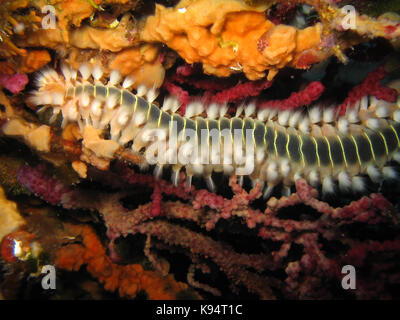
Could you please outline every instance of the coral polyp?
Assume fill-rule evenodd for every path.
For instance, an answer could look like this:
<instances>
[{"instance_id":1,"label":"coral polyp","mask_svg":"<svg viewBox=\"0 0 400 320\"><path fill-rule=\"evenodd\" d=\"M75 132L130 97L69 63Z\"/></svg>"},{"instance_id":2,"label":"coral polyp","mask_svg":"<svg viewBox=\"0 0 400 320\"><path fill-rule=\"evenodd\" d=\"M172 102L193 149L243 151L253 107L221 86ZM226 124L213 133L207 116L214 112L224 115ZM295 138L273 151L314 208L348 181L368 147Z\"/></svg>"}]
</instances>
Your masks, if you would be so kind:
<instances>
[{"instance_id":1,"label":"coral polyp","mask_svg":"<svg viewBox=\"0 0 400 320\"><path fill-rule=\"evenodd\" d=\"M1 276L0 291L6 300L29 296L34 291L46 298L82 298L214 299L223 298L280 299L377 299L398 298L400 242L398 220L400 141L400 62L398 56L400 15L366 1L298 0L294 1L196 0L166 1L96 0L4 1L0 1L0 205ZM57 290L45 292L40 289L41 269L57 269ZM342 286L344 266L357 269L357 287L348 290Z\"/></svg>"}]
</instances>

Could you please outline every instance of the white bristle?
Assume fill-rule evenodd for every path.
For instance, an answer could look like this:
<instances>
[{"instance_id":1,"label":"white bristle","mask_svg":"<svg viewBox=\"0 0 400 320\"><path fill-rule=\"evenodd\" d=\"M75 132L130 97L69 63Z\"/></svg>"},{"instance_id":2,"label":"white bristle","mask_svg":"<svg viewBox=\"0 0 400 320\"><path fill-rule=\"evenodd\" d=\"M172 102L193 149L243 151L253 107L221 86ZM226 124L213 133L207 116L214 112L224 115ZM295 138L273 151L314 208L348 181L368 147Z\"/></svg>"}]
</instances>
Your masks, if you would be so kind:
<instances>
[{"instance_id":1,"label":"white bristle","mask_svg":"<svg viewBox=\"0 0 400 320\"><path fill-rule=\"evenodd\" d=\"M296 127L299 121L301 116L301 112L300 111L296 111L296 112L291 113L289 120L289 126L292 127Z\"/></svg>"},{"instance_id":2,"label":"white bristle","mask_svg":"<svg viewBox=\"0 0 400 320\"><path fill-rule=\"evenodd\" d=\"M173 97L172 98L171 109L172 113L178 112L176 111L180 108L181 104L178 99L179 98Z\"/></svg>"},{"instance_id":3,"label":"white bristle","mask_svg":"<svg viewBox=\"0 0 400 320\"><path fill-rule=\"evenodd\" d=\"M348 191L352 186L352 182L350 176L345 172L343 171L339 173L338 178L339 186L340 190L344 191Z\"/></svg>"},{"instance_id":4,"label":"white bristle","mask_svg":"<svg viewBox=\"0 0 400 320\"><path fill-rule=\"evenodd\" d=\"M90 101L90 96L85 93L84 93L80 96L79 101L79 103L81 107L87 107L89 105Z\"/></svg>"},{"instance_id":5,"label":"white bristle","mask_svg":"<svg viewBox=\"0 0 400 320\"><path fill-rule=\"evenodd\" d=\"M156 165L154 169L153 174L156 180L160 179L162 175L163 170L163 166L161 165Z\"/></svg>"},{"instance_id":6,"label":"white bristle","mask_svg":"<svg viewBox=\"0 0 400 320\"><path fill-rule=\"evenodd\" d=\"M70 66L64 63L61 66L61 71L64 77L67 81L71 79L71 70Z\"/></svg>"},{"instance_id":7,"label":"white bristle","mask_svg":"<svg viewBox=\"0 0 400 320\"><path fill-rule=\"evenodd\" d=\"M309 181L311 185L311 186L315 187L318 186L319 182L319 175L317 171L313 170L309 173Z\"/></svg>"},{"instance_id":8,"label":"white bristle","mask_svg":"<svg viewBox=\"0 0 400 320\"><path fill-rule=\"evenodd\" d=\"M174 186L178 186L179 180L179 175L180 171L178 170L173 170L171 174L171 181Z\"/></svg>"},{"instance_id":9,"label":"white bristle","mask_svg":"<svg viewBox=\"0 0 400 320\"><path fill-rule=\"evenodd\" d=\"M126 125L127 121L128 123L129 117L130 115L127 113L124 112L120 114L118 118L118 124L120 124L122 126Z\"/></svg>"},{"instance_id":10,"label":"white bristle","mask_svg":"<svg viewBox=\"0 0 400 320\"><path fill-rule=\"evenodd\" d=\"M268 115L268 120L270 120L274 119L277 114L278 114L278 110L276 109L270 109L270 111Z\"/></svg>"},{"instance_id":11,"label":"white bristle","mask_svg":"<svg viewBox=\"0 0 400 320\"><path fill-rule=\"evenodd\" d=\"M376 109L375 114L380 118L387 118L390 114L390 109L386 106L385 106L381 105L383 106L378 106Z\"/></svg>"},{"instance_id":12,"label":"white bristle","mask_svg":"<svg viewBox=\"0 0 400 320\"><path fill-rule=\"evenodd\" d=\"M373 182L378 183L380 182L382 177L380 172L378 168L377 167L373 165L369 165L367 168L367 173Z\"/></svg>"},{"instance_id":13,"label":"white bristle","mask_svg":"<svg viewBox=\"0 0 400 320\"><path fill-rule=\"evenodd\" d=\"M191 103L186 106L185 115L185 117L190 118L194 116L196 112L196 106L192 103Z\"/></svg>"},{"instance_id":14,"label":"white bristle","mask_svg":"<svg viewBox=\"0 0 400 320\"><path fill-rule=\"evenodd\" d=\"M363 110L367 110L369 106L369 98L368 96L364 96L364 98L363 96L360 102L360 109Z\"/></svg>"},{"instance_id":15,"label":"white bristle","mask_svg":"<svg viewBox=\"0 0 400 320\"><path fill-rule=\"evenodd\" d=\"M302 178L301 174L297 173L295 173L293 177L294 181L296 181Z\"/></svg>"},{"instance_id":16,"label":"white bristle","mask_svg":"<svg viewBox=\"0 0 400 320\"><path fill-rule=\"evenodd\" d=\"M377 119L371 118L373 119L368 119L365 124L367 127L373 130L378 130L379 128L379 120Z\"/></svg>"},{"instance_id":17,"label":"white bristle","mask_svg":"<svg viewBox=\"0 0 400 320\"><path fill-rule=\"evenodd\" d=\"M310 121L308 117L305 117L299 121L299 130L303 133L309 133L310 131Z\"/></svg>"},{"instance_id":18,"label":"white bristle","mask_svg":"<svg viewBox=\"0 0 400 320\"><path fill-rule=\"evenodd\" d=\"M325 177L323 180L322 186L322 190L324 194L330 194L334 193L335 189L335 185L333 179L330 177Z\"/></svg>"},{"instance_id":19,"label":"white bristle","mask_svg":"<svg viewBox=\"0 0 400 320\"><path fill-rule=\"evenodd\" d=\"M78 117L79 117L79 113L77 108L75 104L73 105L71 105L69 109L68 107L68 119L70 119L72 121L77 121Z\"/></svg>"},{"instance_id":20,"label":"white bristle","mask_svg":"<svg viewBox=\"0 0 400 320\"><path fill-rule=\"evenodd\" d=\"M237 180L239 185L242 186L243 186L244 178L244 176L240 175L242 176L238 176Z\"/></svg>"},{"instance_id":21,"label":"white bristle","mask_svg":"<svg viewBox=\"0 0 400 320\"><path fill-rule=\"evenodd\" d=\"M366 187L365 183L364 178L363 178L359 176L354 176L352 179L352 187L353 191L357 193L361 193L365 192Z\"/></svg>"},{"instance_id":22,"label":"white bristle","mask_svg":"<svg viewBox=\"0 0 400 320\"><path fill-rule=\"evenodd\" d=\"M396 110L393 114L393 120L397 122L400 122L400 110Z\"/></svg>"},{"instance_id":23,"label":"white bristle","mask_svg":"<svg viewBox=\"0 0 400 320\"><path fill-rule=\"evenodd\" d=\"M384 167L382 171L383 175L385 179L392 180L397 179L398 176L396 170L392 167Z\"/></svg>"},{"instance_id":24,"label":"white bristle","mask_svg":"<svg viewBox=\"0 0 400 320\"><path fill-rule=\"evenodd\" d=\"M264 109L260 110L257 114L257 119L263 122L266 121L270 112L270 109Z\"/></svg>"},{"instance_id":25,"label":"white bristle","mask_svg":"<svg viewBox=\"0 0 400 320\"><path fill-rule=\"evenodd\" d=\"M347 119L343 117L341 117L338 121L338 122L337 126L339 131L342 133L348 133L349 129L349 123Z\"/></svg>"},{"instance_id":26,"label":"white bristle","mask_svg":"<svg viewBox=\"0 0 400 320\"><path fill-rule=\"evenodd\" d=\"M100 101L97 99L95 99L91 104L91 105L90 109L92 114L97 117L101 116L102 111L101 106L101 101Z\"/></svg>"},{"instance_id":27,"label":"white bristle","mask_svg":"<svg viewBox=\"0 0 400 320\"><path fill-rule=\"evenodd\" d=\"M312 123L314 124L320 122L321 120L322 115L321 108L318 106L311 108L311 110L309 112L309 118L311 122Z\"/></svg>"},{"instance_id":28,"label":"white bristle","mask_svg":"<svg viewBox=\"0 0 400 320\"><path fill-rule=\"evenodd\" d=\"M125 78L122 84L122 86L124 89L128 89L129 88L133 85L135 81L133 77L128 76L128 77Z\"/></svg>"},{"instance_id":29,"label":"white bristle","mask_svg":"<svg viewBox=\"0 0 400 320\"><path fill-rule=\"evenodd\" d=\"M139 85L137 89L137 96L142 97L146 95L147 91L147 89L145 85Z\"/></svg>"},{"instance_id":30,"label":"white bristle","mask_svg":"<svg viewBox=\"0 0 400 320\"><path fill-rule=\"evenodd\" d=\"M397 162L398 163L400 163L400 152L395 152L393 155L393 160Z\"/></svg>"},{"instance_id":31,"label":"white bristle","mask_svg":"<svg viewBox=\"0 0 400 320\"><path fill-rule=\"evenodd\" d=\"M264 190L263 194L263 198L266 199L268 199L271 195L273 191L274 187L273 186L269 186Z\"/></svg>"},{"instance_id":32,"label":"white bristle","mask_svg":"<svg viewBox=\"0 0 400 320\"><path fill-rule=\"evenodd\" d=\"M279 177L279 176L277 168L277 164L274 162L270 162L267 168L267 177L269 181L274 181L278 179Z\"/></svg>"},{"instance_id":33,"label":"white bristle","mask_svg":"<svg viewBox=\"0 0 400 320\"><path fill-rule=\"evenodd\" d=\"M81 65L80 64L79 71L83 80L87 80L90 77L91 73L90 66L87 64L85 63Z\"/></svg>"},{"instance_id":34,"label":"white bristle","mask_svg":"<svg viewBox=\"0 0 400 320\"><path fill-rule=\"evenodd\" d=\"M349 122L354 124L359 122L358 111L355 109L348 109L347 114L347 118Z\"/></svg>"},{"instance_id":35,"label":"white bristle","mask_svg":"<svg viewBox=\"0 0 400 320\"><path fill-rule=\"evenodd\" d=\"M101 66L95 66L92 72L92 75L95 80L100 80L102 78L103 74L103 70Z\"/></svg>"},{"instance_id":36,"label":"white bristle","mask_svg":"<svg viewBox=\"0 0 400 320\"><path fill-rule=\"evenodd\" d=\"M226 114L228 110L228 105L226 104L222 105L221 105L219 109L219 113L220 117L224 117Z\"/></svg>"},{"instance_id":37,"label":"white bristle","mask_svg":"<svg viewBox=\"0 0 400 320\"><path fill-rule=\"evenodd\" d=\"M164 101L161 109L166 112L170 110L172 107L172 103L173 103L172 99L174 99L170 96L168 96L164 98Z\"/></svg>"},{"instance_id":38,"label":"white bristle","mask_svg":"<svg viewBox=\"0 0 400 320\"><path fill-rule=\"evenodd\" d=\"M150 88L152 89L149 89L146 95L147 97L148 102L151 103L156 100L156 99L158 95L158 93L156 89L154 88Z\"/></svg>"},{"instance_id":39,"label":"white bristle","mask_svg":"<svg viewBox=\"0 0 400 320\"><path fill-rule=\"evenodd\" d=\"M72 80L76 80L77 78L77 70L76 69L72 69L71 67L71 78Z\"/></svg>"},{"instance_id":40,"label":"white bristle","mask_svg":"<svg viewBox=\"0 0 400 320\"><path fill-rule=\"evenodd\" d=\"M353 105L348 107L348 109L353 109L357 111L357 113L360 109L360 100L356 101Z\"/></svg>"},{"instance_id":41,"label":"white bristle","mask_svg":"<svg viewBox=\"0 0 400 320\"><path fill-rule=\"evenodd\" d=\"M246 117L250 117L255 113L256 107L255 103L253 102L249 103L245 108L245 115Z\"/></svg>"},{"instance_id":42,"label":"white bristle","mask_svg":"<svg viewBox=\"0 0 400 320\"><path fill-rule=\"evenodd\" d=\"M117 70L112 70L110 74L110 78L108 84L108 85L113 86L119 84L122 78L122 77L121 73Z\"/></svg>"},{"instance_id":43,"label":"white bristle","mask_svg":"<svg viewBox=\"0 0 400 320\"><path fill-rule=\"evenodd\" d=\"M60 105L60 106L64 104L64 95L60 93L55 93L53 94L52 95L52 103L55 105Z\"/></svg>"},{"instance_id":44,"label":"white bristle","mask_svg":"<svg viewBox=\"0 0 400 320\"><path fill-rule=\"evenodd\" d=\"M289 197L291 194L291 188L288 186L283 186L282 189L282 195L286 197Z\"/></svg>"},{"instance_id":45,"label":"white bristle","mask_svg":"<svg viewBox=\"0 0 400 320\"><path fill-rule=\"evenodd\" d=\"M118 97L115 95L111 95L106 98L105 108L106 107L108 109L112 109L116 106L118 101Z\"/></svg>"},{"instance_id":46,"label":"white bristle","mask_svg":"<svg viewBox=\"0 0 400 320\"><path fill-rule=\"evenodd\" d=\"M252 188L256 187L257 184L261 185L260 186L260 190L263 190L265 183L266 182L259 180L261 179L253 179L251 180L252 184Z\"/></svg>"},{"instance_id":47,"label":"white bristle","mask_svg":"<svg viewBox=\"0 0 400 320\"><path fill-rule=\"evenodd\" d=\"M287 159L285 159L281 161L280 166L280 170L281 174L283 177L287 177L289 174L291 169L289 160Z\"/></svg>"},{"instance_id":48,"label":"white bristle","mask_svg":"<svg viewBox=\"0 0 400 320\"><path fill-rule=\"evenodd\" d=\"M289 120L290 115L290 111L288 110L283 111L279 112L278 117L278 123L283 126L286 126Z\"/></svg>"},{"instance_id":49,"label":"white bristle","mask_svg":"<svg viewBox=\"0 0 400 320\"><path fill-rule=\"evenodd\" d=\"M328 109L324 109L323 116L323 121L326 123L330 123L334 121L335 119L335 112L334 108L326 108Z\"/></svg>"},{"instance_id":50,"label":"white bristle","mask_svg":"<svg viewBox=\"0 0 400 320\"><path fill-rule=\"evenodd\" d=\"M145 123L146 117L146 115L142 113L135 113L134 118L134 124L137 126L139 126Z\"/></svg>"},{"instance_id":51,"label":"white bristle","mask_svg":"<svg viewBox=\"0 0 400 320\"><path fill-rule=\"evenodd\" d=\"M244 109L244 107L245 106L241 105L237 108L235 115L235 117L239 117L242 113Z\"/></svg>"},{"instance_id":52,"label":"white bristle","mask_svg":"<svg viewBox=\"0 0 400 320\"><path fill-rule=\"evenodd\" d=\"M216 103L211 103L207 108L207 117L211 119L216 119L218 116L218 111L219 113L218 106Z\"/></svg>"}]
</instances>

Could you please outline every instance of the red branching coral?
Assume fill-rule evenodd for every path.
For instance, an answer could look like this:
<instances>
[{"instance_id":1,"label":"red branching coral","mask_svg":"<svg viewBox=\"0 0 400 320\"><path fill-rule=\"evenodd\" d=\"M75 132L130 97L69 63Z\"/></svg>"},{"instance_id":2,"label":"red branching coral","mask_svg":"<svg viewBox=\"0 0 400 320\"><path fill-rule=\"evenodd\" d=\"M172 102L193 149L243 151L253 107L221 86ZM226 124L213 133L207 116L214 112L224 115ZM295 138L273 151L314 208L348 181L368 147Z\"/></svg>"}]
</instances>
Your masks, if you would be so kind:
<instances>
[{"instance_id":1,"label":"red branching coral","mask_svg":"<svg viewBox=\"0 0 400 320\"><path fill-rule=\"evenodd\" d=\"M176 187L162 180L155 182L152 176L136 173L127 166L118 163L111 172L100 173L96 178L114 187L145 185L155 189L152 203L142 205L132 210L125 209L120 200L130 195L129 191L102 194L81 190L65 190L58 203L67 209L85 209L97 211L103 218L108 230L107 234L111 241L111 254L115 256L113 245L115 238L132 234L142 234L158 240L151 247L174 251L180 247L193 263L188 272L189 283L215 294L219 291L209 285L201 284L194 279L194 269L209 271L207 265L215 264L234 286L243 285L247 290L264 298L273 298L276 292L285 297L296 298L332 298L332 288L340 288L342 267L347 264L353 264L362 270L376 260L391 258L385 265L385 270L390 270L391 276L385 276L379 268L373 268L371 278L363 273L358 279L358 289L352 293L359 298L386 297L387 287L400 281L396 259L400 254L400 238L396 237L364 243L351 228L365 229L394 226L390 214L392 210L391 204L380 194L371 194L342 207L334 207L318 199L318 192L301 179L296 182L297 192L288 197L270 199L264 212L251 208L251 203L261 195L259 185L247 193L232 176L229 183L234 194L232 198L228 199L204 190L186 189L181 185ZM190 221L209 232L218 227L221 233L221 221L233 223L240 221L246 226L249 233L266 247L258 253L241 252L224 240L216 240L209 234L186 227L185 221ZM311 210L299 209L297 217L283 217L281 212L291 207L295 208L302 204ZM37 188L42 198L55 202L47 188ZM174 195L183 201L162 201L160 194ZM383 281L374 291L367 283L376 279ZM46 178L42 174L40 184L54 183L54 178ZM283 272L282 276L270 276L277 272ZM231 232L228 227L222 234ZM148 247L145 252L151 254ZM154 261L153 255L149 261Z\"/></svg>"},{"instance_id":2,"label":"red branching coral","mask_svg":"<svg viewBox=\"0 0 400 320\"><path fill-rule=\"evenodd\" d=\"M24 74L16 74L12 75L4 74L0 74L0 85L9 90L11 93L16 94L23 90L29 81L27 76Z\"/></svg>"},{"instance_id":3,"label":"red branching coral","mask_svg":"<svg viewBox=\"0 0 400 320\"><path fill-rule=\"evenodd\" d=\"M390 102L396 101L398 95L396 90L387 87L382 85L381 82L388 74L385 70L384 64L374 71L370 72L360 85L353 88L343 103L337 106L337 110L339 111L341 115L345 114L348 107L350 107L364 96L369 95L375 96L377 99L384 100Z\"/></svg>"}]
</instances>

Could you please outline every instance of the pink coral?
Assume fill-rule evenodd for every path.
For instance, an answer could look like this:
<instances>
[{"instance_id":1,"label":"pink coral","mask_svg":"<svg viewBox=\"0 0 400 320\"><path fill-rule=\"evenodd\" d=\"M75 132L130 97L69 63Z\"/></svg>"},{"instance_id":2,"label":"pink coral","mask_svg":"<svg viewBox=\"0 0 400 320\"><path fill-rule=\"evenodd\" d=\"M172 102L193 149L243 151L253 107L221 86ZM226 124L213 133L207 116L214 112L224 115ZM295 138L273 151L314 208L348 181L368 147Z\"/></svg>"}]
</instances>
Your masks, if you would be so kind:
<instances>
[{"instance_id":1,"label":"pink coral","mask_svg":"<svg viewBox=\"0 0 400 320\"><path fill-rule=\"evenodd\" d=\"M13 74L15 75L0 74L0 85L9 90L11 93L16 94L23 90L29 81L27 75L23 74Z\"/></svg>"}]
</instances>

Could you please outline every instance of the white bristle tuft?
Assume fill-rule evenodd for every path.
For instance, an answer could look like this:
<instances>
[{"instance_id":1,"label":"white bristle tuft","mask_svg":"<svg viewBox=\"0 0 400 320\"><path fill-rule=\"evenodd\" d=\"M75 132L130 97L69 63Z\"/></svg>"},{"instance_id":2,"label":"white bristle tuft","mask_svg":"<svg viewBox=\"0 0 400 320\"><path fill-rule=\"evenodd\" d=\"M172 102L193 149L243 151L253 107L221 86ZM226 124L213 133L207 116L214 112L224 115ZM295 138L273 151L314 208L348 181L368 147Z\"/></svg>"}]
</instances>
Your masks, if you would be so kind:
<instances>
[{"instance_id":1,"label":"white bristle tuft","mask_svg":"<svg viewBox=\"0 0 400 320\"><path fill-rule=\"evenodd\" d=\"M313 106L309 112L309 118L311 122L312 123L314 124L320 122L321 120L322 115L321 108L318 106L314 107Z\"/></svg>"},{"instance_id":2,"label":"white bristle tuft","mask_svg":"<svg viewBox=\"0 0 400 320\"><path fill-rule=\"evenodd\" d=\"M101 105L101 101L100 101L97 99L95 99L91 104L90 110L91 110L92 115L97 116L95 117L100 117L102 112Z\"/></svg>"},{"instance_id":3,"label":"white bristle tuft","mask_svg":"<svg viewBox=\"0 0 400 320\"><path fill-rule=\"evenodd\" d=\"M103 70L101 66L95 66L93 69L92 73L93 79L97 80L97 81L101 79L103 75Z\"/></svg>"},{"instance_id":4,"label":"white bristle tuft","mask_svg":"<svg viewBox=\"0 0 400 320\"><path fill-rule=\"evenodd\" d=\"M163 166L161 165L156 165L154 169L153 174L156 180L159 180L161 178L163 170Z\"/></svg>"},{"instance_id":5,"label":"white bristle tuft","mask_svg":"<svg viewBox=\"0 0 400 320\"><path fill-rule=\"evenodd\" d=\"M60 93L55 93L53 94L52 95L52 102L54 105L58 105L60 106L64 104L64 95Z\"/></svg>"},{"instance_id":6,"label":"white bristle tuft","mask_svg":"<svg viewBox=\"0 0 400 320\"><path fill-rule=\"evenodd\" d=\"M228 105L226 104L222 105L221 105L219 109L219 113L220 117L224 117L226 114L228 110Z\"/></svg>"},{"instance_id":7,"label":"white bristle tuft","mask_svg":"<svg viewBox=\"0 0 400 320\"><path fill-rule=\"evenodd\" d=\"M72 80L76 80L77 79L77 75L78 71L76 69L72 69L71 67L71 78Z\"/></svg>"},{"instance_id":8,"label":"white bristle tuft","mask_svg":"<svg viewBox=\"0 0 400 320\"><path fill-rule=\"evenodd\" d=\"M122 126L126 125L129 119L129 114L125 112L121 113L118 117L118 124Z\"/></svg>"},{"instance_id":9,"label":"white bristle tuft","mask_svg":"<svg viewBox=\"0 0 400 320\"><path fill-rule=\"evenodd\" d=\"M278 117L278 123L283 126L287 126L289 119L290 115L290 111L288 110L283 111L279 112Z\"/></svg>"},{"instance_id":10,"label":"white bristle tuft","mask_svg":"<svg viewBox=\"0 0 400 320\"><path fill-rule=\"evenodd\" d=\"M150 88L152 89L149 89L146 95L147 97L148 102L151 103L156 100L156 99L158 95L158 91L154 88Z\"/></svg>"},{"instance_id":11,"label":"white bristle tuft","mask_svg":"<svg viewBox=\"0 0 400 320\"><path fill-rule=\"evenodd\" d=\"M240 105L237 109L235 115L235 117L240 117L240 116L242 113L244 109L244 105Z\"/></svg>"},{"instance_id":12,"label":"white bristle tuft","mask_svg":"<svg viewBox=\"0 0 400 320\"><path fill-rule=\"evenodd\" d=\"M335 119L335 112L334 108L326 108L328 109L324 109L323 116L323 121L326 123L330 123L334 121Z\"/></svg>"},{"instance_id":13,"label":"white bristle tuft","mask_svg":"<svg viewBox=\"0 0 400 320\"><path fill-rule=\"evenodd\" d=\"M313 170L309 173L309 181L311 185L311 186L315 187L318 186L320 180L319 179L319 175L317 171Z\"/></svg>"},{"instance_id":14,"label":"white bristle tuft","mask_svg":"<svg viewBox=\"0 0 400 320\"><path fill-rule=\"evenodd\" d=\"M172 103L173 103L172 99L174 99L170 96L168 96L164 98L164 100L161 110L165 111L165 112L169 111L172 107Z\"/></svg>"},{"instance_id":15,"label":"white bristle tuft","mask_svg":"<svg viewBox=\"0 0 400 320\"><path fill-rule=\"evenodd\" d=\"M349 123L347 119L343 117L341 117L338 121L338 122L337 126L339 131L342 133L348 133L349 129Z\"/></svg>"},{"instance_id":16,"label":"white bristle tuft","mask_svg":"<svg viewBox=\"0 0 400 320\"><path fill-rule=\"evenodd\" d=\"M146 95L147 91L147 89L145 85L139 85L137 89L137 96L142 97Z\"/></svg>"},{"instance_id":17,"label":"white bristle tuft","mask_svg":"<svg viewBox=\"0 0 400 320\"><path fill-rule=\"evenodd\" d=\"M288 186L283 186L282 189L282 195L286 197L289 197L291 194L291 188Z\"/></svg>"},{"instance_id":18,"label":"white bristle tuft","mask_svg":"<svg viewBox=\"0 0 400 320\"><path fill-rule=\"evenodd\" d=\"M171 109L172 113L178 112L176 111L180 108L181 104L178 99L177 97L172 97L172 104Z\"/></svg>"},{"instance_id":19,"label":"white bristle tuft","mask_svg":"<svg viewBox=\"0 0 400 320\"><path fill-rule=\"evenodd\" d=\"M304 117L299 123L299 127L298 127L301 132L304 133L309 133L310 131L310 121L308 117Z\"/></svg>"},{"instance_id":20,"label":"white bristle tuft","mask_svg":"<svg viewBox=\"0 0 400 320\"><path fill-rule=\"evenodd\" d=\"M116 106L118 101L118 97L115 95L111 95L106 98L105 108L106 107L108 109L112 109Z\"/></svg>"},{"instance_id":21,"label":"white bristle tuft","mask_svg":"<svg viewBox=\"0 0 400 320\"><path fill-rule=\"evenodd\" d=\"M112 70L110 74L110 78L108 84L110 86L114 86L118 84L119 84L122 79L122 77L121 73L117 70Z\"/></svg>"},{"instance_id":22,"label":"white bristle tuft","mask_svg":"<svg viewBox=\"0 0 400 320\"><path fill-rule=\"evenodd\" d=\"M128 76L128 77L125 78L122 84L122 86L124 89L128 89L129 88L133 85L135 81L133 77Z\"/></svg>"},{"instance_id":23,"label":"white bristle tuft","mask_svg":"<svg viewBox=\"0 0 400 320\"><path fill-rule=\"evenodd\" d=\"M296 112L291 113L289 120L289 126L292 127L296 127L299 121L301 116L301 112L300 111L296 111Z\"/></svg>"},{"instance_id":24,"label":"white bristle tuft","mask_svg":"<svg viewBox=\"0 0 400 320\"><path fill-rule=\"evenodd\" d=\"M146 118L145 114L141 113L135 113L134 118L134 124L137 126L139 126L145 123L146 119Z\"/></svg>"},{"instance_id":25,"label":"white bristle tuft","mask_svg":"<svg viewBox=\"0 0 400 320\"><path fill-rule=\"evenodd\" d=\"M398 163L400 163L400 152L395 152L393 155L393 160L397 162Z\"/></svg>"},{"instance_id":26,"label":"white bristle tuft","mask_svg":"<svg viewBox=\"0 0 400 320\"><path fill-rule=\"evenodd\" d=\"M257 114L257 119L263 122L266 121L270 112L270 109L264 109L260 110Z\"/></svg>"},{"instance_id":27,"label":"white bristle tuft","mask_svg":"<svg viewBox=\"0 0 400 320\"><path fill-rule=\"evenodd\" d=\"M71 80L71 69L69 65L65 63L64 62L61 66L61 71L64 77L67 81Z\"/></svg>"},{"instance_id":28,"label":"white bristle tuft","mask_svg":"<svg viewBox=\"0 0 400 320\"><path fill-rule=\"evenodd\" d=\"M280 166L280 170L281 174L283 177L287 177L289 174L291 170L290 163L288 159L285 159L281 161Z\"/></svg>"},{"instance_id":29,"label":"white bristle tuft","mask_svg":"<svg viewBox=\"0 0 400 320\"><path fill-rule=\"evenodd\" d=\"M180 171L178 170L173 170L171 174L171 181L174 186L177 187L179 182L179 175Z\"/></svg>"},{"instance_id":30,"label":"white bristle tuft","mask_svg":"<svg viewBox=\"0 0 400 320\"><path fill-rule=\"evenodd\" d=\"M367 168L367 173L373 182L378 183L380 182L382 178L381 174L379 170L376 166L372 165L369 165Z\"/></svg>"},{"instance_id":31,"label":"white bristle tuft","mask_svg":"<svg viewBox=\"0 0 400 320\"><path fill-rule=\"evenodd\" d=\"M274 181L278 179L279 177L278 171L277 168L278 167L276 163L274 162L272 162L268 164L267 171L267 179L270 181Z\"/></svg>"},{"instance_id":32,"label":"white bristle tuft","mask_svg":"<svg viewBox=\"0 0 400 320\"><path fill-rule=\"evenodd\" d=\"M377 119L371 118L373 119L368 119L365 124L367 127L373 130L378 130L380 126L379 120Z\"/></svg>"},{"instance_id":33,"label":"white bristle tuft","mask_svg":"<svg viewBox=\"0 0 400 320\"><path fill-rule=\"evenodd\" d=\"M388 166L383 168L382 172L385 179L392 180L397 179L398 175L396 171L393 167L388 167Z\"/></svg>"},{"instance_id":34,"label":"white bristle tuft","mask_svg":"<svg viewBox=\"0 0 400 320\"><path fill-rule=\"evenodd\" d=\"M278 110L276 109L270 109L270 113L268 115L268 120L270 120L274 119L277 114L278 114Z\"/></svg>"},{"instance_id":35,"label":"white bristle tuft","mask_svg":"<svg viewBox=\"0 0 400 320\"><path fill-rule=\"evenodd\" d=\"M363 178L359 176L354 176L352 179L352 187L353 191L357 193L361 193L365 192L366 188L366 184L365 183L364 178Z\"/></svg>"},{"instance_id":36,"label":"white bristle tuft","mask_svg":"<svg viewBox=\"0 0 400 320\"><path fill-rule=\"evenodd\" d=\"M396 110L393 114L393 120L397 122L400 122L400 110Z\"/></svg>"},{"instance_id":37,"label":"white bristle tuft","mask_svg":"<svg viewBox=\"0 0 400 320\"><path fill-rule=\"evenodd\" d=\"M254 102L252 102L248 104L245 108L245 117L250 117L254 114L256 110L256 106Z\"/></svg>"},{"instance_id":38,"label":"white bristle tuft","mask_svg":"<svg viewBox=\"0 0 400 320\"><path fill-rule=\"evenodd\" d=\"M334 193L335 189L335 185L333 179L330 177L325 177L323 180L322 186L322 190L323 194L330 194Z\"/></svg>"},{"instance_id":39,"label":"white bristle tuft","mask_svg":"<svg viewBox=\"0 0 400 320\"><path fill-rule=\"evenodd\" d=\"M91 74L91 70L89 65L85 63L81 65L80 64L79 71L83 80L87 80L90 76Z\"/></svg>"},{"instance_id":40,"label":"white bristle tuft","mask_svg":"<svg viewBox=\"0 0 400 320\"><path fill-rule=\"evenodd\" d=\"M295 173L293 177L294 181L296 181L302 178L302 177L299 173Z\"/></svg>"},{"instance_id":41,"label":"white bristle tuft","mask_svg":"<svg viewBox=\"0 0 400 320\"><path fill-rule=\"evenodd\" d=\"M185 117L190 118L191 118L195 115L196 111L196 106L192 103L191 103L186 106L185 115Z\"/></svg>"},{"instance_id":42,"label":"white bristle tuft","mask_svg":"<svg viewBox=\"0 0 400 320\"><path fill-rule=\"evenodd\" d=\"M270 198L270 197L272 194L274 188L273 186L269 186L264 190L263 195L263 197L265 200L269 198Z\"/></svg>"},{"instance_id":43,"label":"white bristle tuft","mask_svg":"<svg viewBox=\"0 0 400 320\"><path fill-rule=\"evenodd\" d=\"M216 103L211 103L207 108L207 117L211 119L215 119L217 118L219 113L218 106Z\"/></svg>"},{"instance_id":44,"label":"white bristle tuft","mask_svg":"<svg viewBox=\"0 0 400 320\"><path fill-rule=\"evenodd\" d=\"M389 107L385 105L380 105L382 106L377 106L375 113L379 118L386 118L390 116L390 111L391 111Z\"/></svg>"},{"instance_id":45,"label":"white bristle tuft","mask_svg":"<svg viewBox=\"0 0 400 320\"><path fill-rule=\"evenodd\" d=\"M89 105L90 101L90 96L85 93L81 95L79 99L79 103L81 107L87 107Z\"/></svg>"},{"instance_id":46,"label":"white bristle tuft","mask_svg":"<svg viewBox=\"0 0 400 320\"><path fill-rule=\"evenodd\" d=\"M348 191L352 186L352 182L350 177L347 172L342 171L342 172L339 173L338 178L339 186L340 190L344 191Z\"/></svg>"},{"instance_id":47,"label":"white bristle tuft","mask_svg":"<svg viewBox=\"0 0 400 320\"><path fill-rule=\"evenodd\" d=\"M347 118L349 122L355 124L355 123L359 123L358 111L355 109L349 109L347 113Z\"/></svg>"},{"instance_id":48,"label":"white bristle tuft","mask_svg":"<svg viewBox=\"0 0 400 320\"><path fill-rule=\"evenodd\" d=\"M367 110L369 106L369 98L368 96L364 96L360 101L360 110Z\"/></svg>"}]
</instances>

